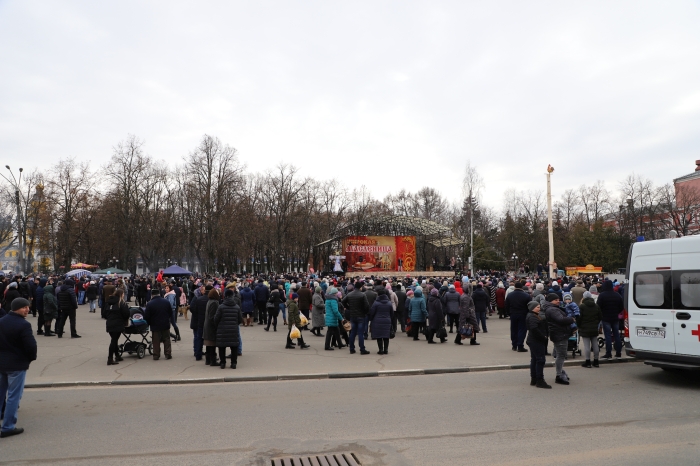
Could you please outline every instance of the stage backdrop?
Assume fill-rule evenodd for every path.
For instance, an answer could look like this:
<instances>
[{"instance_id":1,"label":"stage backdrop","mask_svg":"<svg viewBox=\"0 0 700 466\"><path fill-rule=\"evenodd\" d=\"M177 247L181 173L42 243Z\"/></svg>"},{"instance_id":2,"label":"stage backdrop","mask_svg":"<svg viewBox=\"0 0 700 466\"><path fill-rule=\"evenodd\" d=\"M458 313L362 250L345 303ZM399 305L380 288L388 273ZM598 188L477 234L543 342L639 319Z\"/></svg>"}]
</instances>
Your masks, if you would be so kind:
<instances>
[{"instance_id":1,"label":"stage backdrop","mask_svg":"<svg viewBox=\"0 0 700 466\"><path fill-rule=\"evenodd\" d=\"M416 241L415 236L349 236L343 239L343 255L345 255L348 266L348 271L365 271L369 272L380 271L397 271L401 262L403 271L414 271L416 263Z\"/></svg>"}]
</instances>

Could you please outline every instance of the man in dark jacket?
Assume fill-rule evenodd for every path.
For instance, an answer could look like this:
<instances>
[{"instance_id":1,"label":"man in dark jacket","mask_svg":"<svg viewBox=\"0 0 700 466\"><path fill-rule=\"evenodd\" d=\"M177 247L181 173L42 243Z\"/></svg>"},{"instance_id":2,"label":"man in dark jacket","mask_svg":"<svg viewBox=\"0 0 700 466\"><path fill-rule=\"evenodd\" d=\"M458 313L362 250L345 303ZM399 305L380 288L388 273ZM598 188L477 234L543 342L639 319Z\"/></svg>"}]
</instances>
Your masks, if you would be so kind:
<instances>
[{"instance_id":1,"label":"man in dark jacket","mask_svg":"<svg viewBox=\"0 0 700 466\"><path fill-rule=\"evenodd\" d=\"M156 294L155 297L148 302L145 309L144 316L150 327L152 334L153 359L157 361L160 357L160 343L163 342L165 359L172 359L172 354L170 336L170 326L173 316L172 308L168 300L163 298Z\"/></svg>"},{"instance_id":2,"label":"man in dark jacket","mask_svg":"<svg viewBox=\"0 0 700 466\"><path fill-rule=\"evenodd\" d=\"M94 313L96 312L96 304L98 296L98 287L94 281L90 281L86 291L86 298L89 303L89 312Z\"/></svg>"},{"instance_id":3,"label":"man in dark jacket","mask_svg":"<svg viewBox=\"0 0 700 466\"><path fill-rule=\"evenodd\" d=\"M406 292L402 291L400 284L395 284L394 291L397 297L398 302L394 316L392 326L395 332L397 331L397 319L399 323L400 321L401 332L405 332L405 321L406 323L405 314L406 309L405 306L407 296Z\"/></svg>"},{"instance_id":4,"label":"man in dark jacket","mask_svg":"<svg viewBox=\"0 0 700 466\"><path fill-rule=\"evenodd\" d=\"M26 321L30 306L29 301L21 297L13 300L8 314L0 319L0 402L5 405L4 417L0 431L0 437L7 437L23 433L24 429L16 427L17 413L23 392L26 375L30 362L37 359L37 344L32 332L31 324Z\"/></svg>"},{"instance_id":5,"label":"man in dark jacket","mask_svg":"<svg viewBox=\"0 0 700 466\"><path fill-rule=\"evenodd\" d=\"M44 287L47 281L46 278L42 278L39 282L34 292L34 296L33 305L38 313L39 317L38 318L37 327L38 325L37 335L44 335L44 326L45 324L43 312L44 308L43 303L43 297Z\"/></svg>"},{"instance_id":6,"label":"man in dark jacket","mask_svg":"<svg viewBox=\"0 0 700 466\"><path fill-rule=\"evenodd\" d=\"M226 347L231 348L231 363L230 367L236 370L239 349L240 337L239 328L242 318L241 307L234 298L234 289L226 289L224 292L224 301L217 309L214 319L216 326L216 340L218 347L221 369L225 368L226 362Z\"/></svg>"},{"instance_id":7,"label":"man in dark jacket","mask_svg":"<svg viewBox=\"0 0 700 466\"><path fill-rule=\"evenodd\" d=\"M58 304L61 311L61 321L57 333L58 338L62 338L64 331L66 320L70 319L70 324L71 338L81 338L81 336L77 334L76 325L76 311L78 306L75 291L75 282L71 279L66 279L59 291L57 297Z\"/></svg>"},{"instance_id":8,"label":"man in dark jacket","mask_svg":"<svg viewBox=\"0 0 700 466\"><path fill-rule=\"evenodd\" d=\"M312 297L312 293L308 287L307 282L302 282L302 286L297 292L299 299L298 303L300 311L305 317L309 318L309 312L311 307Z\"/></svg>"},{"instance_id":9,"label":"man in dark jacket","mask_svg":"<svg viewBox=\"0 0 700 466\"><path fill-rule=\"evenodd\" d=\"M21 297L18 287L18 283L14 281L9 283L8 287L4 296L3 304L2 306L5 311L8 312L11 310L11 304L14 299Z\"/></svg>"},{"instance_id":10,"label":"man in dark jacket","mask_svg":"<svg viewBox=\"0 0 700 466\"><path fill-rule=\"evenodd\" d=\"M482 283L478 283L475 290L472 294L472 299L474 303L477 322L477 325L480 321L483 333L488 333L486 326L486 313L487 313L490 300L490 296L484 291ZM476 328L478 331L478 324Z\"/></svg>"},{"instance_id":11,"label":"man in dark jacket","mask_svg":"<svg viewBox=\"0 0 700 466\"><path fill-rule=\"evenodd\" d=\"M254 290L256 301L256 307L253 321L258 323L258 321L262 324L266 324L267 320L266 303L269 298L270 294L270 290L264 283L262 279L259 279L257 285Z\"/></svg>"},{"instance_id":12,"label":"man in dark jacket","mask_svg":"<svg viewBox=\"0 0 700 466\"><path fill-rule=\"evenodd\" d=\"M549 338L553 343L553 355L555 359L556 377L555 382L559 384L569 385L569 381L568 376L563 369L563 365L565 360L568 346L568 339L572 333L571 324L575 322L573 317L568 317L565 310L559 307L560 302L559 297L556 293L551 293L546 296L546 301L543 305L545 316L548 326Z\"/></svg>"},{"instance_id":13,"label":"man in dark jacket","mask_svg":"<svg viewBox=\"0 0 700 466\"><path fill-rule=\"evenodd\" d=\"M509 293L505 300L505 314L510 315L511 323L511 333L512 351L527 352L524 346L524 342L526 334L526 317L528 310L528 304L530 301L530 295L524 291L522 282L516 281L514 285L514 291Z\"/></svg>"},{"instance_id":14,"label":"man in dark jacket","mask_svg":"<svg viewBox=\"0 0 700 466\"><path fill-rule=\"evenodd\" d=\"M377 298L378 294L375 290L374 281L370 281L370 282L366 289L364 293L367 299L369 308L371 308ZM366 314L364 321L364 338L368 340L369 324L369 314Z\"/></svg>"},{"instance_id":15,"label":"man in dark jacket","mask_svg":"<svg viewBox=\"0 0 700 466\"><path fill-rule=\"evenodd\" d=\"M622 297L613 290L613 283L609 280L605 280L602 285L600 293L598 297L597 303L602 313L602 320L606 346L606 352L600 359L611 359L613 342L612 339L614 337L615 358L621 358L621 342L619 330L619 321L618 316L623 310L624 306Z\"/></svg>"},{"instance_id":16,"label":"man in dark jacket","mask_svg":"<svg viewBox=\"0 0 700 466\"><path fill-rule=\"evenodd\" d=\"M359 345L361 350L361 354L370 354L365 349L364 341L365 329L365 319L368 315L370 307L365 293L353 287L353 285L347 285L348 292L342 301L343 306L348 310L348 314L352 327L350 335L350 354L356 353L355 348L355 337L359 336Z\"/></svg>"},{"instance_id":17,"label":"man in dark jacket","mask_svg":"<svg viewBox=\"0 0 700 466\"><path fill-rule=\"evenodd\" d=\"M193 331L193 343L194 355L197 361L202 360L203 340L203 331L206 312L206 307L208 300L208 292L212 289L212 285L205 286L203 281L199 288L199 293L195 293L193 298L190 303L190 310L191 314L190 323L190 327Z\"/></svg>"}]
</instances>

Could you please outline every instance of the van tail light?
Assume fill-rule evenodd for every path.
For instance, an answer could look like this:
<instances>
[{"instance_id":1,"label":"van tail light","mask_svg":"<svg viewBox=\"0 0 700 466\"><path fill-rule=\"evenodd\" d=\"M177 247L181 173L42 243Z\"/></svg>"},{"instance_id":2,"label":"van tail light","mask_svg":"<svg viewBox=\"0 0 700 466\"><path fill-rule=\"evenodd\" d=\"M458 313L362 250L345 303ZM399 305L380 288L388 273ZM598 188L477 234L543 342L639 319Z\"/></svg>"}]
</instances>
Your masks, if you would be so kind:
<instances>
[{"instance_id":1,"label":"van tail light","mask_svg":"<svg viewBox=\"0 0 700 466\"><path fill-rule=\"evenodd\" d=\"M629 329L629 324L628 313L627 309L623 309L624 327L624 337L628 339L629 339L630 334Z\"/></svg>"}]
</instances>

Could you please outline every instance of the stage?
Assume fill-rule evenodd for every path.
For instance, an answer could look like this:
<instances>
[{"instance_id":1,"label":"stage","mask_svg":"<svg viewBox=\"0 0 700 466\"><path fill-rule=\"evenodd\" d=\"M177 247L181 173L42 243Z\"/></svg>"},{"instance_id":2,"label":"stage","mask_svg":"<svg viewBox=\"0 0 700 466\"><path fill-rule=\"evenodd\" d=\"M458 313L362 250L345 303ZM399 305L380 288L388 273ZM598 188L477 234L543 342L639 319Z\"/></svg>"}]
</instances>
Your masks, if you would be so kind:
<instances>
[{"instance_id":1,"label":"stage","mask_svg":"<svg viewBox=\"0 0 700 466\"><path fill-rule=\"evenodd\" d=\"M349 271L344 275L349 278L364 278L372 276L379 278L403 278L407 277L416 278L420 277L427 278L432 278L441 277L450 278L455 276L455 271L451 271L446 271L382 271Z\"/></svg>"}]
</instances>

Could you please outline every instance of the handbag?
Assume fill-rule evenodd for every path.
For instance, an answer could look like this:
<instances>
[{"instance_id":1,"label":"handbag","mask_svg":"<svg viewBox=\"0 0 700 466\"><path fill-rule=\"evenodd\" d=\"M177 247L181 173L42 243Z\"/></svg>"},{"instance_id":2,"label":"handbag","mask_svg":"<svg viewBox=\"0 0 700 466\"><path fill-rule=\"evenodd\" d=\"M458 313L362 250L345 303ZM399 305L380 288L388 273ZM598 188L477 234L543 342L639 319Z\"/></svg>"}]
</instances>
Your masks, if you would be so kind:
<instances>
[{"instance_id":1,"label":"handbag","mask_svg":"<svg viewBox=\"0 0 700 466\"><path fill-rule=\"evenodd\" d=\"M343 320L341 323L343 327L346 331L351 331L351 323L347 320Z\"/></svg>"},{"instance_id":2,"label":"handbag","mask_svg":"<svg viewBox=\"0 0 700 466\"><path fill-rule=\"evenodd\" d=\"M442 327L438 329L437 334L437 338L443 339L447 338L447 332L445 328L446 327Z\"/></svg>"},{"instance_id":3,"label":"handbag","mask_svg":"<svg viewBox=\"0 0 700 466\"><path fill-rule=\"evenodd\" d=\"M473 335L473 327L469 324L465 324L467 325L462 326L459 330L460 335L464 338L471 338Z\"/></svg>"}]
</instances>

